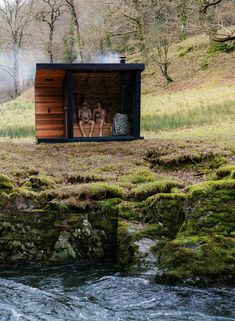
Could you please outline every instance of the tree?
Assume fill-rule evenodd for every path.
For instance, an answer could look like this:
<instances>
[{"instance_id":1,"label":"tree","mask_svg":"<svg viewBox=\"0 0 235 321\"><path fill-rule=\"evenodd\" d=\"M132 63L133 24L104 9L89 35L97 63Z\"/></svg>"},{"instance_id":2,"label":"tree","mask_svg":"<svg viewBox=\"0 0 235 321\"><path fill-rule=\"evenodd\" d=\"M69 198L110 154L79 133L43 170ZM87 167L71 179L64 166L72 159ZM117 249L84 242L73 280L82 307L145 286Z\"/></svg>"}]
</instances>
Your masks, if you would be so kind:
<instances>
[{"instance_id":1,"label":"tree","mask_svg":"<svg viewBox=\"0 0 235 321\"><path fill-rule=\"evenodd\" d=\"M22 43L27 34L25 29L33 18L32 15L33 7L35 3L34 1L20 0L2 0L2 5L0 2L0 8L1 28L4 34L3 39L10 48L12 52L13 59L13 63L12 67L6 66L1 66L2 69L12 78L14 90L13 94L14 98L18 96L20 92L19 77L19 51L22 45Z\"/></svg>"},{"instance_id":2,"label":"tree","mask_svg":"<svg viewBox=\"0 0 235 321\"><path fill-rule=\"evenodd\" d=\"M72 20L72 24L71 26L74 33L75 33L77 52L81 62L83 62L82 44L81 39L80 27L79 22L79 18L75 7L74 0L65 0L68 6Z\"/></svg>"},{"instance_id":3,"label":"tree","mask_svg":"<svg viewBox=\"0 0 235 321\"><path fill-rule=\"evenodd\" d=\"M40 21L45 22L49 27L49 37L48 41L47 50L51 64L54 60L53 51L53 43L55 27L56 22L59 20L60 16L64 14L67 10L64 0L43 0L41 1L45 4L41 11L37 13L36 18Z\"/></svg>"},{"instance_id":4,"label":"tree","mask_svg":"<svg viewBox=\"0 0 235 321\"><path fill-rule=\"evenodd\" d=\"M64 35L63 42L63 49L64 47L63 53L64 61L68 63L72 63L77 58L76 41L74 33L74 26L72 21L68 32Z\"/></svg>"},{"instance_id":5,"label":"tree","mask_svg":"<svg viewBox=\"0 0 235 321\"><path fill-rule=\"evenodd\" d=\"M179 40L181 40L181 41L186 39L186 24L187 20L186 5L186 0L180 0L179 3L178 7L179 31Z\"/></svg>"},{"instance_id":6,"label":"tree","mask_svg":"<svg viewBox=\"0 0 235 321\"><path fill-rule=\"evenodd\" d=\"M156 61L159 67L164 78L166 79L167 83L169 83L173 82L173 79L169 76L168 71L168 67L169 69L170 62L168 58L169 42L166 38L161 38L157 43L157 57Z\"/></svg>"}]
</instances>

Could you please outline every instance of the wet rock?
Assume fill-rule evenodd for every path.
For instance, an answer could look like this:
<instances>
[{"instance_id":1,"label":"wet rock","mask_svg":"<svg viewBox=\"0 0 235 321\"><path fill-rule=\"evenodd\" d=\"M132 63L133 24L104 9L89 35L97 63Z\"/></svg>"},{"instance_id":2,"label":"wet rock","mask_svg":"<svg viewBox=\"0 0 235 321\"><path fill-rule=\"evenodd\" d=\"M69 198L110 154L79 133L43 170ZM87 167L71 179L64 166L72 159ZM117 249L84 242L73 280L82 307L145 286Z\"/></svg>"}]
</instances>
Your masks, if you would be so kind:
<instances>
[{"instance_id":1,"label":"wet rock","mask_svg":"<svg viewBox=\"0 0 235 321\"><path fill-rule=\"evenodd\" d=\"M70 235L69 234L67 231L62 231L54 247L54 251L50 259L50 261L54 261L63 262L71 260L76 258L76 254L75 254L74 250L69 242Z\"/></svg>"}]
</instances>

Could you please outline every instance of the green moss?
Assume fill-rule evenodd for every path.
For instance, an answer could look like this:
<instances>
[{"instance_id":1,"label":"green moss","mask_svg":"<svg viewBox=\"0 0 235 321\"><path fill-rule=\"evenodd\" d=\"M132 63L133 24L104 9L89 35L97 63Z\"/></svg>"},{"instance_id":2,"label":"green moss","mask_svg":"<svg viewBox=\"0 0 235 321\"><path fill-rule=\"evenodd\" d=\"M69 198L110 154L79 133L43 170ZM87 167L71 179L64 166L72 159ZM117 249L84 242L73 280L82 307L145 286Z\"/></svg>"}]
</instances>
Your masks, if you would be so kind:
<instances>
[{"instance_id":1,"label":"green moss","mask_svg":"<svg viewBox=\"0 0 235 321\"><path fill-rule=\"evenodd\" d=\"M21 187L14 189L13 193L10 194L10 197L14 197L13 198L17 196L20 196L24 198L30 198L36 200L37 198L37 193L36 193L33 191L29 190L23 186L24 187Z\"/></svg>"},{"instance_id":2,"label":"green moss","mask_svg":"<svg viewBox=\"0 0 235 321\"><path fill-rule=\"evenodd\" d=\"M156 173L154 173L148 169L144 168L145 169L136 170L127 175L123 176L122 176L118 179L121 181L127 181L132 183L135 184L150 182L151 182L155 181L158 176Z\"/></svg>"},{"instance_id":3,"label":"green moss","mask_svg":"<svg viewBox=\"0 0 235 321\"><path fill-rule=\"evenodd\" d=\"M189 197L193 197L197 195L204 194L204 195L208 193L212 192L216 190L226 189L227 190L234 190L235 188L235 180L231 179L227 179L229 180L210 181L203 182L192 186L189 189Z\"/></svg>"},{"instance_id":4,"label":"green moss","mask_svg":"<svg viewBox=\"0 0 235 321\"><path fill-rule=\"evenodd\" d=\"M154 149L149 150L146 154L146 159L154 166L158 165L163 166L168 168L189 165L197 165L205 161L213 161L218 155L213 150L209 150L205 152L204 150L199 150L197 145L195 148L189 149L184 148L182 149L179 148L171 150L167 150L166 148L162 148L158 150Z\"/></svg>"},{"instance_id":5,"label":"green moss","mask_svg":"<svg viewBox=\"0 0 235 321\"><path fill-rule=\"evenodd\" d=\"M208 54L211 56L215 55L222 52L224 53L228 53L235 50L235 41L232 41L228 42L212 42L212 43L208 49Z\"/></svg>"},{"instance_id":6,"label":"green moss","mask_svg":"<svg viewBox=\"0 0 235 321\"><path fill-rule=\"evenodd\" d=\"M155 239L159 237L161 237L165 234L164 232L164 228L162 225L158 224L149 224L144 228L142 229L138 232L133 235L133 240L139 240L143 238L149 238L154 240Z\"/></svg>"},{"instance_id":7,"label":"green moss","mask_svg":"<svg viewBox=\"0 0 235 321\"><path fill-rule=\"evenodd\" d=\"M82 183L86 183L93 182L102 181L104 180L102 176L101 175L89 174L76 173L74 174L70 174L67 179L67 182L73 184Z\"/></svg>"},{"instance_id":8,"label":"green moss","mask_svg":"<svg viewBox=\"0 0 235 321\"><path fill-rule=\"evenodd\" d=\"M130 221L143 221L144 219L145 208L145 204L142 202L128 201L124 201L119 204L119 217L123 219L126 219Z\"/></svg>"},{"instance_id":9,"label":"green moss","mask_svg":"<svg viewBox=\"0 0 235 321\"><path fill-rule=\"evenodd\" d=\"M97 201L96 206L98 206L98 208L104 215L108 216L117 215L118 209L118 205L123 201L119 198L115 198L111 199L107 199L99 201Z\"/></svg>"},{"instance_id":10,"label":"green moss","mask_svg":"<svg viewBox=\"0 0 235 321\"><path fill-rule=\"evenodd\" d=\"M131 196L138 200L143 200L152 195L159 193L170 193L171 189L175 187L180 187L183 185L182 184L175 180L165 179L166 180L161 180L153 182L142 184L136 187L131 190Z\"/></svg>"},{"instance_id":11,"label":"green moss","mask_svg":"<svg viewBox=\"0 0 235 321\"><path fill-rule=\"evenodd\" d=\"M56 190L46 191L40 194L40 198L43 199L50 200L55 199L62 200L74 197L79 200L100 200L110 198L122 198L124 195L124 189L119 186L114 184L102 183L87 183L89 184L74 185L63 187Z\"/></svg>"},{"instance_id":12,"label":"green moss","mask_svg":"<svg viewBox=\"0 0 235 321\"><path fill-rule=\"evenodd\" d=\"M133 262L136 248L132 241L133 241L132 237L128 230L128 224L124 221L119 221L118 223L117 236L117 262L121 268L126 269L128 269Z\"/></svg>"},{"instance_id":13,"label":"green moss","mask_svg":"<svg viewBox=\"0 0 235 321\"><path fill-rule=\"evenodd\" d=\"M223 166L219 168L216 172L217 179L218 177L219 179L224 178L235 179L235 165L226 165L228 166Z\"/></svg>"},{"instance_id":14,"label":"green moss","mask_svg":"<svg viewBox=\"0 0 235 321\"><path fill-rule=\"evenodd\" d=\"M234 202L235 196L235 180L229 180L211 181L205 182L195 185L191 188L186 200L185 209L186 219L179 233L183 235L211 235L215 233L219 233L224 235L229 236L235 228L235 206Z\"/></svg>"},{"instance_id":15,"label":"green moss","mask_svg":"<svg viewBox=\"0 0 235 321\"><path fill-rule=\"evenodd\" d=\"M52 188L53 188L57 185L56 184L55 180L51 177L41 175L39 176L30 176L28 180L25 182L24 187L32 190L38 192Z\"/></svg>"},{"instance_id":16,"label":"green moss","mask_svg":"<svg viewBox=\"0 0 235 321\"><path fill-rule=\"evenodd\" d=\"M177 233L182 225L184 221L185 216L183 211L185 200L185 195L182 193L172 193L168 194L164 193L161 193L150 197L146 201L147 207L146 220L152 223L157 223L162 227L161 232L162 236L165 236L171 238L175 237Z\"/></svg>"},{"instance_id":17,"label":"green moss","mask_svg":"<svg viewBox=\"0 0 235 321\"><path fill-rule=\"evenodd\" d=\"M73 226L73 228L76 228L81 227L84 220L84 216L83 215L79 215L71 214L70 215L66 217L66 220L68 224Z\"/></svg>"},{"instance_id":18,"label":"green moss","mask_svg":"<svg viewBox=\"0 0 235 321\"><path fill-rule=\"evenodd\" d=\"M235 262L235 239L225 237L222 235L215 235L212 237L198 237L186 239L178 239L168 243L162 251L161 260L161 267L164 269L168 269L168 273L172 276L174 276L182 280L187 278L194 279L200 278L200 282L206 284L211 283L219 283L221 274L225 280L226 276L230 281L230 278L235 276L234 266Z\"/></svg>"},{"instance_id":19,"label":"green moss","mask_svg":"<svg viewBox=\"0 0 235 321\"><path fill-rule=\"evenodd\" d=\"M13 184L7 176L0 174L0 195L3 191L3 193L10 193L13 189L14 188Z\"/></svg>"}]
</instances>

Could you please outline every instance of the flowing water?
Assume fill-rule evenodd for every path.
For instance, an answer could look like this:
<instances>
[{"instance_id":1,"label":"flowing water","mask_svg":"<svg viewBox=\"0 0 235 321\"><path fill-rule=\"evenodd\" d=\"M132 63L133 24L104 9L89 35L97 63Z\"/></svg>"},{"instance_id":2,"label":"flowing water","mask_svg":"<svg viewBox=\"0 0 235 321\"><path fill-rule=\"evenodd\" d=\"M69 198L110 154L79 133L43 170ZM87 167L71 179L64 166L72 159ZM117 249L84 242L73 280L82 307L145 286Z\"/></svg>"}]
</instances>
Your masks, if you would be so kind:
<instances>
[{"instance_id":1,"label":"flowing water","mask_svg":"<svg viewBox=\"0 0 235 321\"><path fill-rule=\"evenodd\" d=\"M235 289L221 288L204 289L189 287L172 287L155 284L152 280L144 277L133 277L125 276L111 269L92 269L82 270L72 266L46 269L5 270L0 272L0 321L27 320L37 321L44 320L52 321L69 320L79 321L83 320L112 321L131 320L140 321L144 320L171 321L213 321L217 320L222 321L235 320Z\"/></svg>"}]
</instances>

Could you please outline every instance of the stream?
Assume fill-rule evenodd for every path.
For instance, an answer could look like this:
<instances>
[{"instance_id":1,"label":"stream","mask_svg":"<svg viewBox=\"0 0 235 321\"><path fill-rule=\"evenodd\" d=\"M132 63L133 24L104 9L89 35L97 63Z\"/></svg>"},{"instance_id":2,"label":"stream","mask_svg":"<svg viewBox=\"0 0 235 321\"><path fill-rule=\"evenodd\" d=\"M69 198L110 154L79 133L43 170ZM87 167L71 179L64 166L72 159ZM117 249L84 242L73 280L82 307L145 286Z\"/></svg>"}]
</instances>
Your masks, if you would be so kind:
<instances>
[{"instance_id":1,"label":"stream","mask_svg":"<svg viewBox=\"0 0 235 321\"><path fill-rule=\"evenodd\" d=\"M26 320L35 321L58 321L62 320L69 321L87 320L92 321L127 321L131 320L140 321L148 320L167 321L222 321L235 320L235 289L227 288L201 288L158 285L149 278L143 276L135 277L126 276L111 268L105 268L99 267L95 269L83 269L73 266L62 266L64 267L47 268L5 269L0 270L0 321Z\"/></svg>"}]
</instances>

